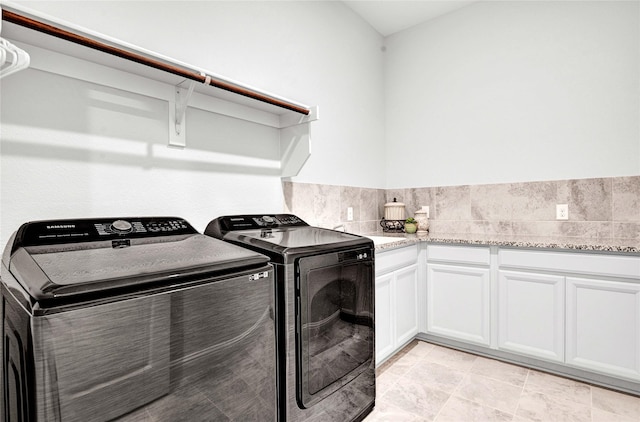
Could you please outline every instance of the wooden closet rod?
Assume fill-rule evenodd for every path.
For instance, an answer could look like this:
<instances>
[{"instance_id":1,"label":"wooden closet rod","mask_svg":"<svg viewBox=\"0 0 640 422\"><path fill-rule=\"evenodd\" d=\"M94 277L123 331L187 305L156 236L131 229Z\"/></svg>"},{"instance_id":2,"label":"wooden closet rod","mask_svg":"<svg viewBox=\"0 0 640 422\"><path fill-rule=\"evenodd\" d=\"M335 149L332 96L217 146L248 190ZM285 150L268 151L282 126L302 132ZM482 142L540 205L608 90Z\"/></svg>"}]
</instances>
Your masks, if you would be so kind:
<instances>
[{"instance_id":1,"label":"wooden closet rod","mask_svg":"<svg viewBox=\"0 0 640 422\"><path fill-rule=\"evenodd\" d=\"M156 60L103 43L33 19L7 10L2 9L2 19L8 22L34 30L81 45L141 64L179 76L205 84L207 77L192 70L186 69ZM302 114L309 115L310 110L301 106L268 96L241 86L211 78L208 85L221 89L270 104Z\"/></svg>"}]
</instances>

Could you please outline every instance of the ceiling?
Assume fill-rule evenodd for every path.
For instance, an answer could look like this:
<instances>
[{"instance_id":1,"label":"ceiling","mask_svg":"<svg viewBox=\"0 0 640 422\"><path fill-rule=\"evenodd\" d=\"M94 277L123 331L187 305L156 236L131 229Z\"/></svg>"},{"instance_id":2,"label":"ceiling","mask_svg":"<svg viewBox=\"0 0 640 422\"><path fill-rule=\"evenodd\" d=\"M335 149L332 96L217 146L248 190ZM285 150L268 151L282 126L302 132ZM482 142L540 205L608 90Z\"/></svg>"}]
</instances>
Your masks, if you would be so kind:
<instances>
[{"instance_id":1,"label":"ceiling","mask_svg":"<svg viewBox=\"0 0 640 422\"><path fill-rule=\"evenodd\" d=\"M445 14L478 1L440 0L345 0L344 3L353 10L385 37L402 30Z\"/></svg>"}]
</instances>

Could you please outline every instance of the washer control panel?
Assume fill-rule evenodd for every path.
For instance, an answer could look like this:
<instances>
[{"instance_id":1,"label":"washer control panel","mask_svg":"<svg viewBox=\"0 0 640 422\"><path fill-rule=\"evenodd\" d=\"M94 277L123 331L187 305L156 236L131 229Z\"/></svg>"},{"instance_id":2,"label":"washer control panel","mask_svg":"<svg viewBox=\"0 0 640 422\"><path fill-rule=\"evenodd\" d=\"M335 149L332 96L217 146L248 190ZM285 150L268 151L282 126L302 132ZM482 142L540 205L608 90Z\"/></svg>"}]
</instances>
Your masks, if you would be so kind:
<instances>
[{"instance_id":1,"label":"washer control panel","mask_svg":"<svg viewBox=\"0 0 640 422\"><path fill-rule=\"evenodd\" d=\"M259 226L262 227L290 226L306 225L301 219L296 216L292 215L266 215L262 216L254 216L250 218Z\"/></svg>"},{"instance_id":2,"label":"washer control panel","mask_svg":"<svg viewBox=\"0 0 640 422\"><path fill-rule=\"evenodd\" d=\"M290 214L276 214L272 215L249 215L229 216L221 217L216 220L222 227L224 231L230 231L245 230L267 228L297 227L302 226L308 226L308 224L298 217Z\"/></svg>"},{"instance_id":3,"label":"washer control panel","mask_svg":"<svg viewBox=\"0 0 640 422\"><path fill-rule=\"evenodd\" d=\"M32 246L94 241L115 240L174 235L195 234L199 233L185 220L177 217L125 217L121 218L80 219L68 220L58 220L31 222L23 224L18 230L14 244L14 248L21 246Z\"/></svg>"},{"instance_id":4,"label":"washer control panel","mask_svg":"<svg viewBox=\"0 0 640 422\"><path fill-rule=\"evenodd\" d=\"M118 235L122 235L131 233L135 233L139 234L144 233L148 236L168 234L183 234L182 231L189 229L189 225L184 219L153 219L149 220L133 219L130 220L119 219L109 222L99 222L94 224L95 229L100 236L105 236L114 234Z\"/></svg>"}]
</instances>

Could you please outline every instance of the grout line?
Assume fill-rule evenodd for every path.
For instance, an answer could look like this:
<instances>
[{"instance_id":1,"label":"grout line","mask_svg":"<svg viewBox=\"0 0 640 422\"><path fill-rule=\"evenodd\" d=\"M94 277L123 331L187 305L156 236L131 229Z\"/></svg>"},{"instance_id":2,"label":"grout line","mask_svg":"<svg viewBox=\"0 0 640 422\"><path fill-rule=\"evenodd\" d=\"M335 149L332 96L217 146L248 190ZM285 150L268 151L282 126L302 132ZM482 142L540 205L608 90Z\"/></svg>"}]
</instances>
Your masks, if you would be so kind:
<instances>
[{"instance_id":1,"label":"grout line","mask_svg":"<svg viewBox=\"0 0 640 422\"><path fill-rule=\"evenodd\" d=\"M515 417L518 413L518 409L519 411L521 401L523 397L524 392L531 372L531 369L527 369L527 373L523 384L521 390L516 407L516 408L513 415Z\"/></svg>"},{"instance_id":2,"label":"grout line","mask_svg":"<svg viewBox=\"0 0 640 422\"><path fill-rule=\"evenodd\" d=\"M447 399L441 407L436 414L433 419L434 422L437 422L438 418L442 411L447 405L451 400L452 396L453 398L453 393L451 393Z\"/></svg>"}]
</instances>

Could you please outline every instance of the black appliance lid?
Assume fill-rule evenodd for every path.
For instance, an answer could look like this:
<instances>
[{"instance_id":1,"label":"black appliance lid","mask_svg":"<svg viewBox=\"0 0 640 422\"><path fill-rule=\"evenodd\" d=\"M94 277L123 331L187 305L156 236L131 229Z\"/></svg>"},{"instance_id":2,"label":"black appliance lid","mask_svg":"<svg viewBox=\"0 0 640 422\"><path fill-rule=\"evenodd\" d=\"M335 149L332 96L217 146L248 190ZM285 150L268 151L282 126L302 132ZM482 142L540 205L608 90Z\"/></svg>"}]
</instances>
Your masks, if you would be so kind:
<instances>
[{"instance_id":1,"label":"black appliance lid","mask_svg":"<svg viewBox=\"0 0 640 422\"><path fill-rule=\"evenodd\" d=\"M243 240L248 243L263 245L264 249L275 250L292 249L327 246L334 247L340 243L358 241L363 237L347 233L321 228L308 226L310 227L279 228L275 229L247 230L239 232L230 232L223 238L232 239Z\"/></svg>"},{"instance_id":2,"label":"black appliance lid","mask_svg":"<svg viewBox=\"0 0 640 422\"><path fill-rule=\"evenodd\" d=\"M206 229L205 234L238 244L242 244L271 256L278 255L296 255L322 252L338 248L372 246L373 242L369 239L361 236L333 230L310 226L296 216L288 214L276 215L258 215L228 216L220 217L210 222Z\"/></svg>"},{"instance_id":3,"label":"black appliance lid","mask_svg":"<svg viewBox=\"0 0 640 422\"><path fill-rule=\"evenodd\" d=\"M44 221L27 223L21 226L7 247L3 260L6 267L35 300L67 297L78 294L104 292L110 289L167 281L176 282L181 278L208 273L237 270L265 264L268 260L266 256L200 234L184 219L173 217L161 217L141 218L122 218Z\"/></svg>"}]
</instances>

